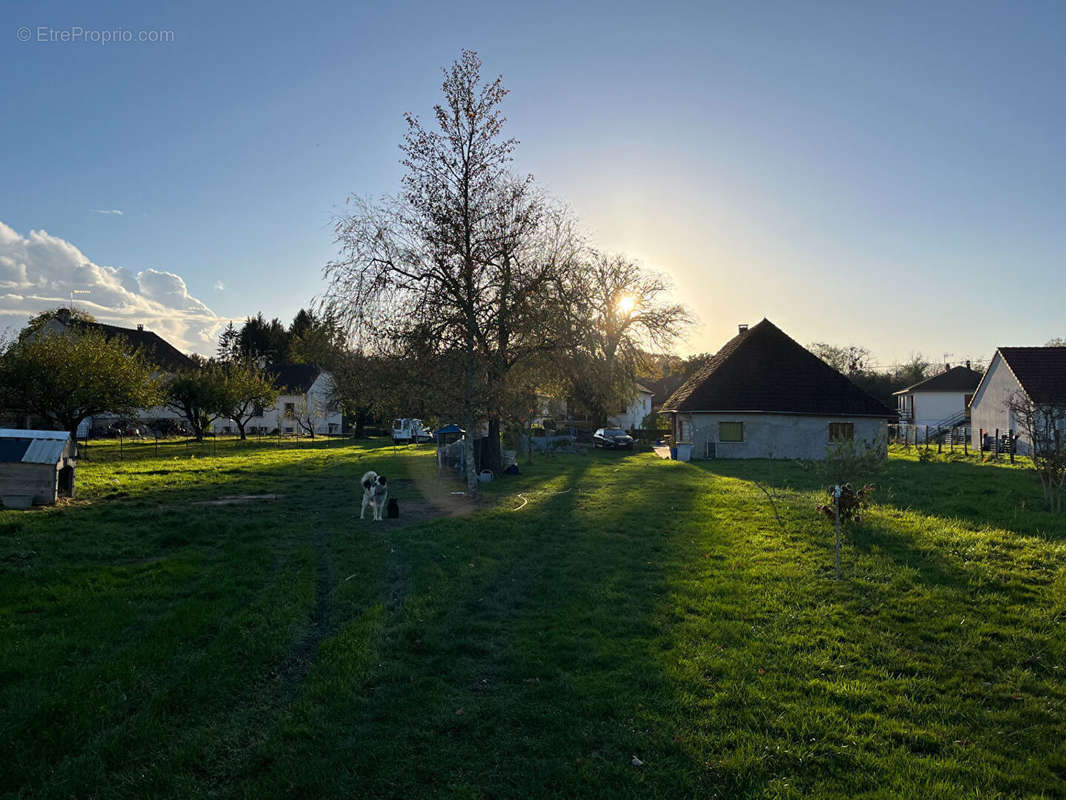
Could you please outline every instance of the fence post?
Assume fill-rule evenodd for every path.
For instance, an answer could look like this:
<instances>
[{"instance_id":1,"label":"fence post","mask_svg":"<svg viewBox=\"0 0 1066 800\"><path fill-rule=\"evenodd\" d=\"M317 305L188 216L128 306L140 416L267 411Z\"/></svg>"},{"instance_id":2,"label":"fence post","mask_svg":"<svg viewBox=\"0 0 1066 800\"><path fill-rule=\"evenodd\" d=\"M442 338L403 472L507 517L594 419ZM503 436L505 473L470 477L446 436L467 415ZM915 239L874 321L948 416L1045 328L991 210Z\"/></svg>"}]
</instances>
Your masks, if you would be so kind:
<instances>
[{"instance_id":1,"label":"fence post","mask_svg":"<svg viewBox=\"0 0 1066 800\"><path fill-rule=\"evenodd\" d=\"M924 439L926 452L928 452L929 448L929 427L927 424L925 427L925 435Z\"/></svg>"},{"instance_id":2,"label":"fence post","mask_svg":"<svg viewBox=\"0 0 1066 800\"><path fill-rule=\"evenodd\" d=\"M158 456L158 444L159 438L157 432L154 436L155 444L155 455Z\"/></svg>"},{"instance_id":3,"label":"fence post","mask_svg":"<svg viewBox=\"0 0 1066 800\"><path fill-rule=\"evenodd\" d=\"M1014 437L1014 433L1013 429L1009 429L1008 433L1010 448L1009 456L1010 458L1010 463L1013 465L1015 462L1015 458L1016 442Z\"/></svg>"},{"instance_id":4,"label":"fence post","mask_svg":"<svg viewBox=\"0 0 1066 800\"><path fill-rule=\"evenodd\" d=\"M120 444L120 460L124 460L123 445L123 434L120 430L119 434Z\"/></svg>"},{"instance_id":5,"label":"fence post","mask_svg":"<svg viewBox=\"0 0 1066 800\"><path fill-rule=\"evenodd\" d=\"M841 487L837 484L834 488L834 506L835 528L836 540L835 549L836 571L836 578L839 580L841 576L840 557L840 548L841 544L840 533L839 500L841 492Z\"/></svg>"},{"instance_id":6,"label":"fence post","mask_svg":"<svg viewBox=\"0 0 1066 800\"><path fill-rule=\"evenodd\" d=\"M999 429L997 428L995 429L994 450L994 459L998 460L1000 449L1000 436Z\"/></svg>"},{"instance_id":7,"label":"fence post","mask_svg":"<svg viewBox=\"0 0 1066 800\"><path fill-rule=\"evenodd\" d=\"M963 442L964 446L964 455L968 457L968 448L969 436L971 431L964 428L964 438Z\"/></svg>"}]
</instances>

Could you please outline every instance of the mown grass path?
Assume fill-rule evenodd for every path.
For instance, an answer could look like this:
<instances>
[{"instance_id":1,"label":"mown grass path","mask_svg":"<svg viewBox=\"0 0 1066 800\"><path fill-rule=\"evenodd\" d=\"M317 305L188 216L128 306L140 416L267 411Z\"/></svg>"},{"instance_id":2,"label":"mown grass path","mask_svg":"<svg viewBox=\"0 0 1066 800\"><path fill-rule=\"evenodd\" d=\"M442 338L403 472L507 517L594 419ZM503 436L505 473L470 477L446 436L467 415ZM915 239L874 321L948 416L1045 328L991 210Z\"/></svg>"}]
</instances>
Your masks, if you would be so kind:
<instances>
[{"instance_id":1,"label":"mown grass path","mask_svg":"<svg viewBox=\"0 0 1066 800\"><path fill-rule=\"evenodd\" d=\"M876 478L878 506L847 537L844 580L833 580L832 531L815 515L818 477L797 464L662 462L649 455L596 454L540 459L521 476L488 484L480 508L466 509L453 484L436 482L430 453L336 443L328 447L219 446L217 458L170 445L117 460L104 448L79 472L81 499L63 508L0 514L0 792L23 797L580 797L1057 797L1066 795L1066 522L1039 510L1039 491L1022 470L969 463L923 463L899 453ZM409 516L398 523L359 522L358 476L371 467L389 475ZM205 507L197 501L236 494L277 494L277 500ZM780 526L754 479L777 491Z\"/></svg>"}]
</instances>

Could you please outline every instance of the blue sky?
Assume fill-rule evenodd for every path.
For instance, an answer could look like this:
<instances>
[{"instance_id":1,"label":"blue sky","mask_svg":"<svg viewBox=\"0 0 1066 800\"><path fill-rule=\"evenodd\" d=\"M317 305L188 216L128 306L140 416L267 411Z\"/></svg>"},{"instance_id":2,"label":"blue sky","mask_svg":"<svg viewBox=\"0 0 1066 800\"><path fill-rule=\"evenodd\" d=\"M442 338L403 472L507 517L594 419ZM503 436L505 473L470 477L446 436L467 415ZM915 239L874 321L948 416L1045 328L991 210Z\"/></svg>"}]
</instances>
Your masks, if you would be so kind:
<instances>
[{"instance_id":1,"label":"blue sky","mask_svg":"<svg viewBox=\"0 0 1066 800\"><path fill-rule=\"evenodd\" d=\"M1037 344L1066 333L1066 177L1064 8L1061 4L903 3L540 4L474 3L94 4L6 3L0 37L4 123L0 130L0 256L0 327L76 285L93 287L84 302L99 315L132 322L137 317L202 352L218 320L262 312L287 319L321 289L321 266L335 254L331 224L348 194L379 195L397 190L404 111L427 117L440 92L441 69L465 46L480 52L486 74L505 76L509 133L521 141L515 164L572 207L599 248L630 253L646 266L668 273L702 322L683 350L715 349L742 323L768 317L798 340L865 344L882 364L920 352L938 359L988 358L997 345ZM171 31L170 43L37 41L79 26L85 31ZM101 266L93 275L68 266L82 258Z\"/></svg>"}]
</instances>

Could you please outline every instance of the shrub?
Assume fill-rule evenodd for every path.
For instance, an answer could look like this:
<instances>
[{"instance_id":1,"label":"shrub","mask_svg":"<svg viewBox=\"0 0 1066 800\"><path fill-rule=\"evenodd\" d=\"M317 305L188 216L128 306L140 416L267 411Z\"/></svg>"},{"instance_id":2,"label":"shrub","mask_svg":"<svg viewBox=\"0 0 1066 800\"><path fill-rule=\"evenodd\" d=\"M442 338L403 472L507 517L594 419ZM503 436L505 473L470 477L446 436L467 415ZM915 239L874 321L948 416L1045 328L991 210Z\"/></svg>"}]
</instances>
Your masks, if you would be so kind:
<instances>
[{"instance_id":1,"label":"shrub","mask_svg":"<svg viewBox=\"0 0 1066 800\"><path fill-rule=\"evenodd\" d=\"M858 490L854 489L850 483L846 483L840 486L841 493L838 501L840 520L842 524L850 522L860 523L862 511L868 506L870 497L875 489L874 484L867 484ZM832 521L835 519L834 505L833 501L836 489L836 485L828 487L827 491L829 498L828 502L817 507L818 511Z\"/></svg>"}]
</instances>

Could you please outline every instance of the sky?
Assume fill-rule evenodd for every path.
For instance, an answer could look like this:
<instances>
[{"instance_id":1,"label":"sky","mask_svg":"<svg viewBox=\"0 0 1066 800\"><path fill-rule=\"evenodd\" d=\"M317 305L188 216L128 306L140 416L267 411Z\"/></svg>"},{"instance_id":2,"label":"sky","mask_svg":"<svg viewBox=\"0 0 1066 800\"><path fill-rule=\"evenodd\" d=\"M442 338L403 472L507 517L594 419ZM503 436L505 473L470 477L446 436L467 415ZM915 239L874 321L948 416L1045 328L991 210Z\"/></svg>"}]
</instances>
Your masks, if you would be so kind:
<instances>
[{"instance_id":1,"label":"sky","mask_svg":"<svg viewBox=\"0 0 1066 800\"><path fill-rule=\"evenodd\" d=\"M1066 334L1066 96L1061 87L1066 68L1066 5L1059 3L504 3L53 3L5 2L0 29L0 331L70 299L104 321L145 324L186 350L210 354L219 327L258 312L288 320L324 288L321 268L338 253L332 228L349 195L376 196L397 192L405 111L429 121L445 68L465 47L479 52L487 78L501 73L508 89L506 132L520 141L513 166L572 208L596 248L629 254L646 268L666 273L700 322L678 349L684 352L716 351L742 324L768 318L800 342L865 345L884 366L920 352L933 360L987 359L1001 345L1037 345Z\"/></svg>"}]
</instances>

